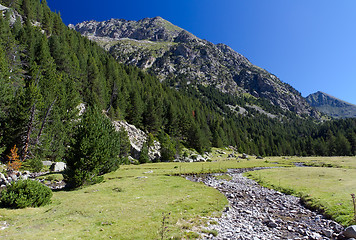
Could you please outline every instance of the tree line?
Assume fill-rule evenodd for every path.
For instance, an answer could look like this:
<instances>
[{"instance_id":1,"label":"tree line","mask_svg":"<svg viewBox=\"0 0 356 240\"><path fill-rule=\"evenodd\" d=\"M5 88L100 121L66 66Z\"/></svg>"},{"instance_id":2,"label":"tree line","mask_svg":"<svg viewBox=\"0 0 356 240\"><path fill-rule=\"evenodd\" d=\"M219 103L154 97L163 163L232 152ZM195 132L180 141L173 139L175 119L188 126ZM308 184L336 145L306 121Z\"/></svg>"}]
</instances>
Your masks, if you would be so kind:
<instances>
[{"instance_id":1,"label":"tree line","mask_svg":"<svg viewBox=\"0 0 356 240\"><path fill-rule=\"evenodd\" d=\"M154 76L148 74L137 68L121 64L101 48L64 24L59 13L52 12L47 5L46 0L1 0L0 3L17 11L23 17L11 22L11 10L0 15L0 152L6 162L5 157L15 145L19 147L21 159L48 159L55 161L70 159L69 154L76 145L75 140L81 127L78 106L81 102L99 111L104 111L111 120L125 120L145 131L162 142L163 161L172 160L183 146L196 149L200 153L208 151L213 147L234 146L241 152L259 155L356 155L356 119L328 121L321 123L309 118L303 118L272 105L267 100L223 94L211 86L207 87L184 84L177 91L174 85L175 79L162 83ZM279 118L272 119L247 105L259 105ZM228 105L245 107L248 111L245 115L238 114L230 109Z\"/></svg>"}]
</instances>

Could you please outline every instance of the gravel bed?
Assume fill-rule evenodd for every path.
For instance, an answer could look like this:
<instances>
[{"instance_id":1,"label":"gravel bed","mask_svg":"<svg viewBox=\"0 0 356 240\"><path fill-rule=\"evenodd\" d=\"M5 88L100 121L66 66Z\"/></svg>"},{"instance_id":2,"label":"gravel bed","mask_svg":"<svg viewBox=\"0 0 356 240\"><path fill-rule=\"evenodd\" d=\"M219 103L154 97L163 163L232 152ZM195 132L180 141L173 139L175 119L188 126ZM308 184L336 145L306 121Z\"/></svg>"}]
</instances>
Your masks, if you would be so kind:
<instances>
[{"instance_id":1,"label":"gravel bed","mask_svg":"<svg viewBox=\"0 0 356 240\"><path fill-rule=\"evenodd\" d=\"M343 229L341 225L331 220L327 219L319 213L310 210L303 206L299 198L281 193L277 191L262 187L254 181L242 176L242 172L250 170L237 169L235 170L229 170L227 174L231 176L233 180L217 180L214 175L191 176L187 177L189 180L202 182L209 186L213 187L224 193L229 202L229 206L225 210L221 218L211 218L211 222L217 222L206 227L207 230L214 230L218 231L218 235L208 234L203 235L203 239L224 239L259 240L292 239L296 240L301 239L337 239L337 237Z\"/></svg>"}]
</instances>

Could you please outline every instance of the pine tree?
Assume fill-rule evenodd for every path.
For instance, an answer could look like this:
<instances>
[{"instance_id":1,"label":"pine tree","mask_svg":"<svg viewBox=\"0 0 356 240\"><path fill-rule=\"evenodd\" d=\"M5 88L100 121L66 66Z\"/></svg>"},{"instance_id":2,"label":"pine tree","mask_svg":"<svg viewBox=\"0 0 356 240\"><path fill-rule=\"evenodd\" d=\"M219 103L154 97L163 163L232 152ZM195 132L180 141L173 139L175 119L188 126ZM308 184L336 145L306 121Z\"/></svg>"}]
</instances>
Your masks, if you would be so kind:
<instances>
[{"instance_id":1,"label":"pine tree","mask_svg":"<svg viewBox=\"0 0 356 240\"><path fill-rule=\"evenodd\" d=\"M78 187L86 183L91 183L96 182L99 176L117 169L122 162L119 158L120 148L120 142L119 135L115 130L110 120L100 112L98 108L94 106L89 106L84 114L74 135L74 141L66 157L67 161L67 168L65 174L65 181L73 187Z\"/></svg>"}]
</instances>

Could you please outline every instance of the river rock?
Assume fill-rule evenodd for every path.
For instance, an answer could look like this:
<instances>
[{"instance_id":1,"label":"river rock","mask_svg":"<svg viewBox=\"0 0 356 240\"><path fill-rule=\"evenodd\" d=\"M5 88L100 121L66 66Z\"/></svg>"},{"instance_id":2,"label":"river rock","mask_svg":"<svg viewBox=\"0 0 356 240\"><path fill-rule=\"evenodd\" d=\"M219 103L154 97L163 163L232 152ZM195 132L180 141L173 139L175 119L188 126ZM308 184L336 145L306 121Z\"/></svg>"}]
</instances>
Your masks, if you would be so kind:
<instances>
[{"instance_id":1,"label":"river rock","mask_svg":"<svg viewBox=\"0 0 356 240\"><path fill-rule=\"evenodd\" d=\"M214 187L225 195L229 202L229 208L224 210L221 218L211 218L212 221L217 222L217 225L211 224L205 227L209 230L214 230L218 231L218 236L212 236L202 233L202 239L212 239L216 240L227 239L235 239L248 240L256 238L260 240L283 239L309 239L320 240L332 239L343 230L338 230L340 225L333 221L327 219L323 216L304 207L301 203L300 199L294 196L286 195L276 191L262 187L254 181L242 176L243 169L228 170L228 173L232 178L232 180L218 179L213 175L187 176L187 179L194 181L202 182L209 186Z\"/></svg>"},{"instance_id":2,"label":"river rock","mask_svg":"<svg viewBox=\"0 0 356 240\"><path fill-rule=\"evenodd\" d=\"M347 238L356 238L356 225L353 225L348 227L343 231L343 235Z\"/></svg>"},{"instance_id":3,"label":"river rock","mask_svg":"<svg viewBox=\"0 0 356 240\"><path fill-rule=\"evenodd\" d=\"M50 161L42 161L43 166L51 166L52 164L52 162Z\"/></svg>"},{"instance_id":4,"label":"river rock","mask_svg":"<svg viewBox=\"0 0 356 240\"><path fill-rule=\"evenodd\" d=\"M205 158L200 155L197 155L196 157L196 161L199 162L204 162L207 160Z\"/></svg>"},{"instance_id":5,"label":"river rock","mask_svg":"<svg viewBox=\"0 0 356 240\"><path fill-rule=\"evenodd\" d=\"M4 174L2 173L0 173L0 181L6 181L6 178Z\"/></svg>"},{"instance_id":6,"label":"river rock","mask_svg":"<svg viewBox=\"0 0 356 240\"><path fill-rule=\"evenodd\" d=\"M62 162L55 162L51 165L50 170L53 172L60 172L64 171L66 167L66 163Z\"/></svg>"}]
</instances>

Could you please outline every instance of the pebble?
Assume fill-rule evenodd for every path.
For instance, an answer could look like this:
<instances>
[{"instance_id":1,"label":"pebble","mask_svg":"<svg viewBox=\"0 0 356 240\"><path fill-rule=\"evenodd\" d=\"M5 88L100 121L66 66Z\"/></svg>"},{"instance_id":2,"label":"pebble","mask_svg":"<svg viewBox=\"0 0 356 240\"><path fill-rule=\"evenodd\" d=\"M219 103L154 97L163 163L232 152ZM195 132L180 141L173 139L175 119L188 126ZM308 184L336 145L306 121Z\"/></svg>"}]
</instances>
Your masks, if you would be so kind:
<instances>
[{"instance_id":1,"label":"pebble","mask_svg":"<svg viewBox=\"0 0 356 240\"><path fill-rule=\"evenodd\" d=\"M215 225L209 225L205 229L218 231L218 236L203 235L203 239L210 239L219 240L223 239L248 240L295 239L310 239L321 240L334 239L333 236L338 235L342 231L343 227L334 221L326 219L321 215L306 208L302 205L299 198L262 187L254 181L242 176L243 169L232 169L227 172L232 178L232 180L219 180L212 175L198 176L190 176L186 178L190 180L202 182L209 186L216 188L226 196L229 202L229 206L228 211L224 211L221 218L210 218L219 224Z\"/></svg>"}]
</instances>

